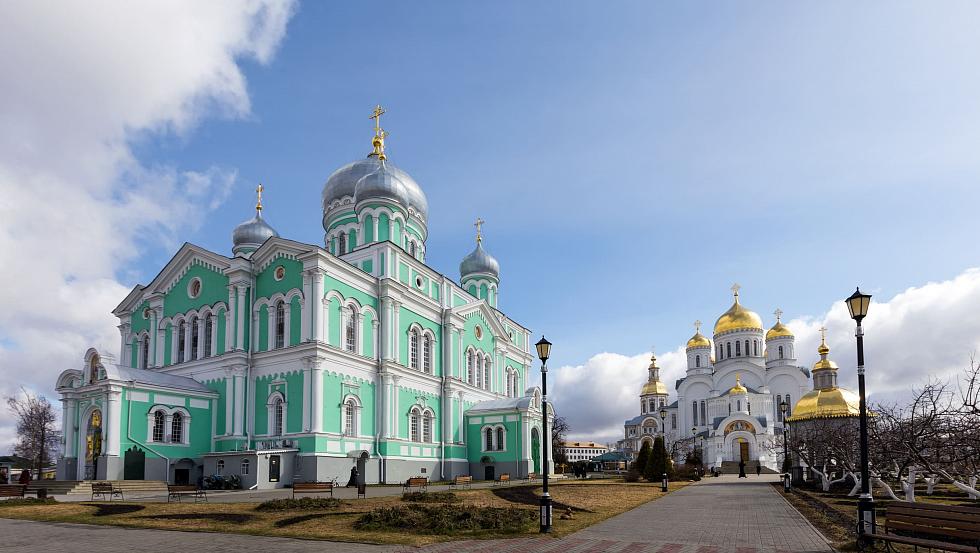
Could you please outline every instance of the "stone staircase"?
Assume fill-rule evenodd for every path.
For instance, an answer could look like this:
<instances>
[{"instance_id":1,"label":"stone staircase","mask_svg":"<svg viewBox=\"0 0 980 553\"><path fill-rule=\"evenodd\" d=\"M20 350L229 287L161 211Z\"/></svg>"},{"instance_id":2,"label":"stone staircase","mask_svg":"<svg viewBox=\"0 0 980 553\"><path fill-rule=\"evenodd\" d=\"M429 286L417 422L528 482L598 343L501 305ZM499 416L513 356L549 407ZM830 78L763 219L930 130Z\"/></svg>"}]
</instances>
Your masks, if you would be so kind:
<instances>
[{"instance_id":1,"label":"stone staircase","mask_svg":"<svg viewBox=\"0 0 980 553\"><path fill-rule=\"evenodd\" d=\"M135 496L166 495L168 490L166 481L139 480L114 480L110 482L123 492L124 497ZM76 482L74 487L65 493L69 495L91 495L92 491L92 480L87 480ZM57 493L49 491L48 494ZM101 482L98 479L94 482Z\"/></svg>"},{"instance_id":2,"label":"stone staircase","mask_svg":"<svg viewBox=\"0 0 980 553\"><path fill-rule=\"evenodd\" d=\"M78 485L79 481L63 480L34 480L26 487L26 494L33 496L40 489L46 489L47 496L54 495L64 495Z\"/></svg>"},{"instance_id":3,"label":"stone staircase","mask_svg":"<svg viewBox=\"0 0 980 553\"><path fill-rule=\"evenodd\" d=\"M720 470L721 474L733 474L737 475L739 472L739 463L736 461L723 461ZM746 462L745 471L747 475L754 475L759 464L758 460L751 460ZM764 466L760 469L762 474L777 474L777 472Z\"/></svg>"}]
</instances>

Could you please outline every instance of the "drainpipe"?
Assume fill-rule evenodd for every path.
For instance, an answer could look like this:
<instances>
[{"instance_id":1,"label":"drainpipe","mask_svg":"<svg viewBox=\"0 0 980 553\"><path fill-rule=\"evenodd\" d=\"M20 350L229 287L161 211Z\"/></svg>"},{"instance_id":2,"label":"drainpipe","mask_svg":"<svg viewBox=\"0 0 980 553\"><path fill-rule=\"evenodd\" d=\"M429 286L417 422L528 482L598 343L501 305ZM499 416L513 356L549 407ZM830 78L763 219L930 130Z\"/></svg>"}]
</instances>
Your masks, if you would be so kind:
<instances>
[{"instance_id":1,"label":"drainpipe","mask_svg":"<svg viewBox=\"0 0 980 553\"><path fill-rule=\"evenodd\" d=\"M377 453L379 457L379 483L386 483L386 461L380 449L380 442L381 434L375 434L375 448Z\"/></svg>"}]
</instances>

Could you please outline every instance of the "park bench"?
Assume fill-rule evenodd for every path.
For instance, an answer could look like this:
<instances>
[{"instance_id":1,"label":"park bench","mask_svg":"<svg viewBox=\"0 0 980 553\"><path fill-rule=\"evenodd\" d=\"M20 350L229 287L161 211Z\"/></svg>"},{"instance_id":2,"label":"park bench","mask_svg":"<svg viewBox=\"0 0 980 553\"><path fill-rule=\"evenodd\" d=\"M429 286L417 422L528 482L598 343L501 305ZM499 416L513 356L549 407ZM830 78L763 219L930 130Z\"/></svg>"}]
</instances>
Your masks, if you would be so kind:
<instances>
[{"instance_id":1,"label":"park bench","mask_svg":"<svg viewBox=\"0 0 980 553\"><path fill-rule=\"evenodd\" d=\"M980 553L980 508L932 504L917 502L893 502L888 505L886 514L885 533L877 533L869 537L874 540L884 542L890 547L891 542L933 549L965 553Z\"/></svg>"},{"instance_id":2,"label":"park bench","mask_svg":"<svg viewBox=\"0 0 980 553\"><path fill-rule=\"evenodd\" d=\"M26 486L17 484L5 484L0 486L0 497L6 498L15 497L24 497L25 495Z\"/></svg>"},{"instance_id":3,"label":"park bench","mask_svg":"<svg viewBox=\"0 0 980 553\"><path fill-rule=\"evenodd\" d=\"M180 502L183 495L194 497L195 503L202 501L207 502L207 498L206 491L193 485L168 485L168 503L174 500Z\"/></svg>"},{"instance_id":4,"label":"park bench","mask_svg":"<svg viewBox=\"0 0 980 553\"><path fill-rule=\"evenodd\" d=\"M91 487L92 491L91 496L91 500L95 500L97 496L101 496L103 500L111 500L117 497L122 501L124 498L122 490L114 485L110 482L92 482Z\"/></svg>"},{"instance_id":5,"label":"park bench","mask_svg":"<svg viewBox=\"0 0 980 553\"><path fill-rule=\"evenodd\" d=\"M407 479L407 480L403 486L403 492L410 492L413 488L417 488L421 492L427 492L428 479L425 477L412 477Z\"/></svg>"},{"instance_id":6,"label":"park bench","mask_svg":"<svg viewBox=\"0 0 980 553\"><path fill-rule=\"evenodd\" d=\"M331 497L333 497L334 482L310 482L300 483L298 482L293 484L292 492L294 498L297 493L314 493L312 494L329 492Z\"/></svg>"},{"instance_id":7,"label":"park bench","mask_svg":"<svg viewBox=\"0 0 980 553\"><path fill-rule=\"evenodd\" d=\"M526 481L533 481L541 478L542 477L538 474L532 472L532 473L527 474Z\"/></svg>"},{"instance_id":8,"label":"park bench","mask_svg":"<svg viewBox=\"0 0 980 553\"><path fill-rule=\"evenodd\" d=\"M509 473L503 473L499 475L499 477L495 480L494 484L505 484L511 481Z\"/></svg>"},{"instance_id":9,"label":"park bench","mask_svg":"<svg viewBox=\"0 0 980 553\"><path fill-rule=\"evenodd\" d=\"M461 475L459 476L455 476L451 484L450 483L450 488L458 488L463 487L470 488L472 483L472 476L466 475Z\"/></svg>"}]
</instances>

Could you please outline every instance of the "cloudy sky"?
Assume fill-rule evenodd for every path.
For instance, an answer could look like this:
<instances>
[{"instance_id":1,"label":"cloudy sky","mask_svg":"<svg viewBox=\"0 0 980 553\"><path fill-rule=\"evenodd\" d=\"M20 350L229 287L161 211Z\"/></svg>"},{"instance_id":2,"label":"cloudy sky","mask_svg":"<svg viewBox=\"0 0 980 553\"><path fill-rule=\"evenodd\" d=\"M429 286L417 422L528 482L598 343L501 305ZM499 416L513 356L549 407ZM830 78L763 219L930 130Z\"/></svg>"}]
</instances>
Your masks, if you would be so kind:
<instances>
[{"instance_id":1,"label":"cloudy sky","mask_svg":"<svg viewBox=\"0 0 980 553\"><path fill-rule=\"evenodd\" d=\"M320 243L319 189L332 170L369 152L371 107L385 104L390 158L419 181L430 199L429 263L455 277L459 260L472 248L474 218L485 218L486 246L502 264L501 308L554 343L550 391L577 438L614 440L633 411L653 343L670 383L682 373L681 349L699 318L709 327L730 304L730 284L740 282L743 302L771 323L777 306L798 336L802 363L813 364L819 326L826 324L843 383L854 383L853 329L841 302L858 284L877 300L867 323L869 389L881 399L898 397L929 377L949 377L967 365L980 340L980 254L975 247L980 199L980 38L976 3L654 3L504 2L492 3L378 2L370 4L252 2L69 3L3 2L0 13L0 241L0 395L24 387L51 395L56 374L78 364L88 345L119 348L111 310L136 283L147 283L185 240L229 254L231 228L251 215L255 183L266 184L266 217L284 237ZM0 417L0 453L13 438L8 421Z\"/></svg>"}]
</instances>

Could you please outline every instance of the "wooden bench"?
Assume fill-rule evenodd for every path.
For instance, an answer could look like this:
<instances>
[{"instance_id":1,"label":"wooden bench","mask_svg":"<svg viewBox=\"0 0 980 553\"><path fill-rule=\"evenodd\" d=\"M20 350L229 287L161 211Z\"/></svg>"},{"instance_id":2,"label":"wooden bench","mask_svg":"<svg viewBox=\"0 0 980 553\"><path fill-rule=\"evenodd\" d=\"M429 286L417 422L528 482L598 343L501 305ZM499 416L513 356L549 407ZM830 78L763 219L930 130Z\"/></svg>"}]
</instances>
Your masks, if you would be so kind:
<instances>
[{"instance_id":1,"label":"wooden bench","mask_svg":"<svg viewBox=\"0 0 980 553\"><path fill-rule=\"evenodd\" d=\"M0 486L0 497L6 498L15 497L24 497L25 495L26 486L17 484L5 484Z\"/></svg>"},{"instance_id":2,"label":"wooden bench","mask_svg":"<svg viewBox=\"0 0 980 553\"><path fill-rule=\"evenodd\" d=\"M878 541L883 541L887 544L897 543L961 553L980 553L980 508L905 502L893 502L888 505L885 526L885 534L876 533L868 538ZM859 541L859 548L864 546Z\"/></svg>"},{"instance_id":3,"label":"wooden bench","mask_svg":"<svg viewBox=\"0 0 980 553\"><path fill-rule=\"evenodd\" d=\"M472 483L472 476L466 475L461 475L459 476L455 476L453 480L450 485L450 488L458 488L463 487L470 488Z\"/></svg>"},{"instance_id":4,"label":"wooden bench","mask_svg":"<svg viewBox=\"0 0 980 553\"><path fill-rule=\"evenodd\" d=\"M425 477L412 477L407 480L403 486L403 492L410 492L413 488L417 488L419 492L427 492L428 479Z\"/></svg>"},{"instance_id":5,"label":"wooden bench","mask_svg":"<svg viewBox=\"0 0 980 553\"><path fill-rule=\"evenodd\" d=\"M540 474L534 473L532 472L527 475L526 481L533 481L541 478Z\"/></svg>"},{"instance_id":6,"label":"wooden bench","mask_svg":"<svg viewBox=\"0 0 980 553\"><path fill-rule=\"evenodd\" d=\"M168 485L168 503L174 500L181 503L181 498L186 495L193 497L196 503L202 501L207 502L207 498L206 491L193 485Z\"/></svg>"},{"instance_id":7,"label":"wooden bench","mask_svg":"<svg viewBox=\"0 0 980 553\"><path fill-rule=\"evenodd\" d=\"M494 482L495 486L497 484L503 484L507 483L511 481L509 473L503 473L499 475L499 476Z\"/></svg>"},{"instance_id":8,"label":"wooden bench","mask_svg":"<svg viewBox=\"0 0 980 553\"><path fill-rule=\"evenodd\" d=\"M300 483L298 482L293 484L292 493L294 498L297 493L322 493L329 492L331 497L333 497L334 482L310 482Z\"/></svg>"},{"instance_id":9,"label":"wooden bench","mask_svg":"<svg viewBox=\"0 0 980 553\"><path fill-rule=\"evenodd\" d=\"M117 497L122 501L124 497L122 490L114 485L110 482L93 482L91 485L92 491L91 496L91 500L95 500L96 496L101 496L103 500L111 500Z\"/></svg>"}]
</instances>

